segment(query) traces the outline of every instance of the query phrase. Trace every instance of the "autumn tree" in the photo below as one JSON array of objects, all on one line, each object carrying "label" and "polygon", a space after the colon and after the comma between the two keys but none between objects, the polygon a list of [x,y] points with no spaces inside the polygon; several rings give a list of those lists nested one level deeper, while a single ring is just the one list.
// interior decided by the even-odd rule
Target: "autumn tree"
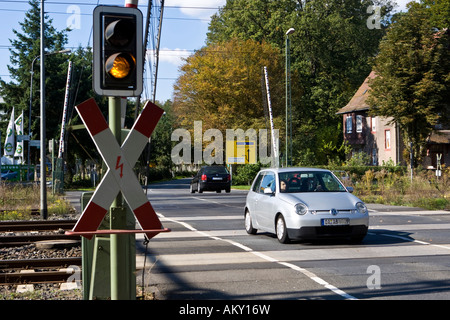
[{"label": "autumn tree", "polygon": [[266,42],[261,43],[251,40],[243,40],[233,39],[228,41],[210,45],[204,47],[193,55],[187,58],[185,64],[180,68],[181,74],[174,88],[174,95],[173,110],[179,125],[192,130],[194,121],[203,121],[203,131],[211,128],[220,129],[224,135],[226,129],[233,129],[240,128],[244,130],[251,128],[255,129],[266,128],[262,89],[262,72],[264,65],[268,68],[274,116],[281,120],[281,116],[284,109],[283,80],[283,60],[280,51]]},{"label": "autumn tree", "polygon": [[[284,64],[285,34],[289,28],[294,28],[296,32],[289,36],[291,44],[292,94],[294,149],[294,163],[306,165],[326,164],[338,157],[344,158],[342,145],[343,141],[340,116],[336,115],[337,110],[345,106],[371,70],[368,58],[377,54],[379,42],[384,34],[393,6],[389,0],[368,1],[354,0],[331,1],[327,0],[308,0],[304,1],[288,0],[229,0],[211,20],[207,41],[211,44],[220,41],[226,41],[232,38],[245,40],[250,39],[260,42],[267,42],[280,50]],[[372,5],[380,8],[379,24],[373,28],[368,28],[368,22],[374,11],[369,10]],[[285,98],[285,90],[279,92],[281,98]],[[280,77],[284,76],[284,70],[280,69]]]},{"label": "autumn tree", "polygon": [[392,118],[393,122],[397,123],[405,136],[409,148],[411,142],[416,166],[421,154],[421,150],[436,124],[449,124],[450,106],[450,45],[448,29],[441,29],[435,22],[444,21],[433,14],[434,6],[421,3],[410,3],[408,12],[399,16],[397,20],[390,27],[385,39],[380,43],[380,52],[374,60],[374,70],[378,76],[371,82],[371,93],[369,101],[372,114]]}]

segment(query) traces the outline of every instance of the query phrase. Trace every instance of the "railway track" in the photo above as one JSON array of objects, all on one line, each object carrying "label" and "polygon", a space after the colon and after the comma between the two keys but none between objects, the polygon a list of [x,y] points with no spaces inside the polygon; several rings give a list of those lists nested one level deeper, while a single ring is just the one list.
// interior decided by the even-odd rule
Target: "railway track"
[{"label": "railway track", "polygon": [[77,220],[26,220],[22,221],[0,221],[0,232],[4,232],[27,231],[41,231],[48,230],[69,229],[73,228]]},{"label": "railway track", "polygon": [[76,222],[76,220],[30,220],[26,221],[4,221],[0,222],[0,247],[12,247],[21,246],[40,241],[73,240],[79,240],[80,236],[68,236],[64,234],[65,231],[72,229]]},{"label": "railway track", "polygon": [[67,258],[35,259],[18,259],[4,260],[0,262],[0,285],[47,283],[57,283],[66,282],[70,276],[78,270],[80,270],[81,262],[81,257],[71,257]]},{"label": "railway track", "polygon": [[[5,286],[25,284],[58,283],[64,283],[74,274],[80,270],[81,266],[81,256],[66,256],[70,250],[68,247],[79,246],[80,236],[68,236],[64,234],[65,231],[72,229],[77,220],[33,220],[31,221],[16,221],[0,222],[0,285]],[[64,255],[55,258],[55,255]],[[49,242],[51,245],[47,247],[46,246]]]}]

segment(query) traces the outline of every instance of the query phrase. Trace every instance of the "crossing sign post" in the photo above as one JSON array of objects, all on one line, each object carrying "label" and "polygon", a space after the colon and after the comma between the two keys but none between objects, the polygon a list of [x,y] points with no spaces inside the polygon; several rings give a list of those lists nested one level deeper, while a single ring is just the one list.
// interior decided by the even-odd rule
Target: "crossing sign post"
[{"label": "crossing sign post", "polygon": [[[124,142],[120,147],[118,140],[120,129],[120,100],[115,97],[110,97],[110,124],[107,123],[94,99],[90,99],[78,105],[76,109],[98,149],[108,169],[72,231],[65,232],[69,234],[80,235],[90,240],[94,235],[110,235],[110,277],[111,299],[135,299],[135,284],[129,278],[131,261],[123,257],[127,256],[135,260],[134,254],[129,255],[130,240],[126,236],[133,233],[145,233],[148,238],[153,238],[157,233],[171,231],[163,226],[147,198],[132,169],[163,113],[162,109],[150,102],[147,102]],[[126,211],[123,207],[121,195],[125,198],[142,230],[127,230],[126,225]],[[110,210],[110,230],[97,230],[108,210]],[[96,267],[92,266],[92,275]],[[95,289],[91,287],[91,292]]]},{"label": "crossing sign post", "polygon": [[[94,99],[90,99],[75,107],[77,110],[108,168],[106,173],[74,228],[71,234],[79,234],[89,238],[98,233],[97,229],[120,190],[144,232],[150,238],[162,231],[161,224],[143,190],[132,169],[164,111],[152,103],[148,102],[132,128],[122,146],[120,147]],[[108,233],[124,233],[124,231],[111,231]]]},{"label": "crossing sign post", "polygon": [[[130,270],[135,263],[135,249],[130,249],[135,243],[130,238],[133,233],[144,233],[148,239],[161,232],[171,231],[163,228],[132,169],[163,113],[162,109],[148,101],[125,140],[121,146],[121,97],[133,97],[141,95],[143,84],[143,55],[142,14],[137,8],[137,0],[127,0],[125,7],[105,6],[97,6],[93,13],[93,88],[95,93],[102,96],[108,96],[109,123],[107,123],[94,99],[90,99],[75,107],[97,147],[108,170],[89,201],[73,230],[65,233],[83,236],[83,261],[88,261],[91,254],[85,252],[92,249],[95,256],[106,256],[110,260],[102,259],[92,263],[92,268],[85,268],[83,263],[83,270],[90,269],[89,278],[96,279],[97,271],[93,271],[98,267],[101,275],[110,274],[110,299],[136,299],[135,280],[132,276],[135,270]],[[127,212],[122,199],[124,198],[142,230],[129,230],[127,223]],[[109,243],[109,254],[99,254],[100,248],[86,244],[94,235],[96,243]],[[97,283],[93,280],[88,284],[82,283],[90,287],[89,299],[93,299],[93,286],[104,288],[109,283]],[[110,230],[97,230],[109,210]]]}]

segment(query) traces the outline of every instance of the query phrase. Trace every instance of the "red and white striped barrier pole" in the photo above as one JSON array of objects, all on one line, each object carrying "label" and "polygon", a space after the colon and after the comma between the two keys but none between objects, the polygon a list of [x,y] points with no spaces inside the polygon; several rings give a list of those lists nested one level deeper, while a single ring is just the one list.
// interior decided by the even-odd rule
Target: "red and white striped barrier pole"
[{"label": "red and white striped barrier pole", "polygon": [[125,3],[125,7],[129,7],[136,8],[138,7],[138,0],[126,0]]}]

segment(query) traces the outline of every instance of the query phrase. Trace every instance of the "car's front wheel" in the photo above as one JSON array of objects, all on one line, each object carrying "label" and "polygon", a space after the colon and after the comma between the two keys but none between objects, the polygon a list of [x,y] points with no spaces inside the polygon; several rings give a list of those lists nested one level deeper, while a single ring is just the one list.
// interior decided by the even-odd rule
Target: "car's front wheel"
[{"label": "car's front wheel", "polygon": [[281,214],[277,217],[276,222],[276,226],[275,226],[277,238],[279,242],[284,244],[289,242],[290,241],[289,237],[287,233],[287,229],[285,221],[282,215]]},{"label": "car's front wheel", "polygon": [[246,209],[245,216],[245,228],[247,233],[250,234],[255,234],[257,233],[257,229],[254,228],[252,222],[251,216],[249,211],[247,210]]}]

